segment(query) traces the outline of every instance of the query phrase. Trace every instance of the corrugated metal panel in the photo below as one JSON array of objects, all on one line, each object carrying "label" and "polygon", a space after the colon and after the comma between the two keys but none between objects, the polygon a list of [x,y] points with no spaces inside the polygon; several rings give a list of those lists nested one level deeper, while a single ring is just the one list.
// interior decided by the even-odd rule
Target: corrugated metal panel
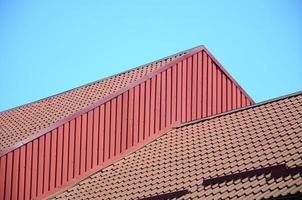
[{"label": "corrugated metal panel", "polygon": [[0,199],[29,199],[48,195],[69,184],[73,181],[88,174],[93,170],[111,161],[125,151],[134,147],[173,125],[198,119],[245,106],[250,105],[252,101],[204,49],[199,50],[176,59],[174,63],[140,82],[105,102],[90,109],[72,118],[45,134],[1,157],[0,172]]}]

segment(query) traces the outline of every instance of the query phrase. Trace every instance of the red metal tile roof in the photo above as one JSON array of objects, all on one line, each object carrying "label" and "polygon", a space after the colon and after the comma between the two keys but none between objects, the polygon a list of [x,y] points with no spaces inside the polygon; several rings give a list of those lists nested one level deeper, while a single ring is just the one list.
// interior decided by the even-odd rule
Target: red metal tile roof
[{"label": "red metal tile roof", "polygon": [[[163,132],[169,130],[177,124],[191,121],[249,105],[255,103],[226,71],[204,46],[200,46],[160,61],[155,70],[151,71],[105,96],[69,115],[57,121],[46,126],[35,133],[25,137],[23,132],[13,135],[12,139],[21,138],[18,142],[4,149],[0,149],[0,176],[4,177],[0,182],[0,198],[8,199],[17,197],[27,199],[43,198],[52,194],[99,169],[116,160],[128,152],[133,151]],[[77,90],[83,88],[82,92],[86,94],[91,84],[67,92],[65,99],[68,103],[70,98],[75,101],[86,99],[83,95],[82,99]],[[112,84],[116,84],[113,80],[118,82],[120,75],[124,81],[123,75],[132,72],[128,72],[110,78]],[[184,194],[179,191],[163,194],[163,196],[177,195]],[[93,90],[91,95],[98,95],[99,90]],[[40,112],[49,104],[37,108]],[[69,104],[62,110],[70,111]],[[27,111],[36,112],[33,108]],[[148,65],[152,68],[156,63]],[[39,123],[33,121],[32,126]],[[30,128],[31,124],[27,124],[26,128]],[[4,138],[11,142],[10,137]],[[8,125],[14,121],[7,121]],[[53,112],[58,112],[57,107]],[[50,112],[47,108],[44,112]],[[105,88],[110,87],[109,83]],[[21,125],[16,122],[16,126]],[[45,116],[49,113],[43,113]]]},{"label": "red metal tile roof", "polygon": [[29,104],[5,111],[0,113],[0,135],[1,139],[0,144],[0,150],[7,148],[14,144],[23,140],[58,121],[78,111],[111,94],[135,81],[144,76],[157,69],[163,65],[186,53],[188,50],[165,58],[116,75],[70,90],[66,92],[37,101]]},{"label": "red metal tile roof", "polygon": [[278,178],[270,178],[271,174],[267,173],[237,179],[206,186],[202,185],[203,181],[212,178],[243,173],[250,171],[254,172],[258,169],[284,164],[290,168],[301,167],[302,163],[302,92],[278,99],[229,112],[178,127],[164,134],[142,148],[88,177],[56,196],[57,199],[87,198],[94,199],[137,199],[165,194],[176,194],[173,192],[189,190],[189,193],[180,198],[185,199],[264,199],[302,192],[302,181],[301,172],[282,176]]}]

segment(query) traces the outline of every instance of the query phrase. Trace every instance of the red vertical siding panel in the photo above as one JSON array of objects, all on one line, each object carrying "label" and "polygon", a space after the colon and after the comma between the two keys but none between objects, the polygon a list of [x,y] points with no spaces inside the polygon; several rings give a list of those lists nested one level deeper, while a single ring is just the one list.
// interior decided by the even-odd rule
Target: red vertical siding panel
[{"label": "red vertical siding panel", "polygon": [[172,72],[172,67],[168,69],[166,75],[166,89],[167,87],[166,92],[167,90],[166,97],[166,126],[168,126],[171,124],[172,110],[171,112],[172,106],[172,99],[171,101],[172,95],[172,76],[171,78]]},{"label": "red vertical siding panel", "polygon": [[30,199],[31,193],[31,181],[32,175],[31,177],[32,170],[31,172],[32,166],[32,152],[33,142],[29,142],[31,143],[26,144],[26,156],[25,173],[26,173],[25,180],[25,190],[24,199]]},{"label": "red vertical siding panel", "polygon": [[248,106],[248,101],[246,97],[244,98],[245,102],[245,105]]},{"label": "red vertical siding panel", "polygon": [[176,70],[177,68],[177,90],[176,107],[176,119],[177,123],[181,123],[182,111],[182,97],[183,99],[182,94],[182,62],[179,62],[177,65]]},{"label": "red vertical siding panel", "polygon": [[150,108],[151,102],[150,104],[151,98],[151,81],[150,79],[146,81],[146,85],[145,100],[146,101],[145,106],[145,127],[144,132],[145,138],[148,138],[150,135],[150,112],[151,114]]},{"label": "red vertical siding panel", "polygon": [[227,80],[226,76],[222,73],[222,112],[225,112],[227,109]]},{"label": "red vertical siding panel", "polygon": [[217,113],[221,113],[222,111],[222,75],[220,69],[217,68]]},{"label": "red vertical siding panel", "polygon": [[127,137],[128,129],[128,97],[129,99],[128,95],[128,91],[124,93],[123,94],[122,99],[123,103],[122,110],[123,108],[122,119],[123,122],[122,127],[122,147],[121,151],[124,152],[126,150],[127,146],[127,141],[128,135]]},{"label": "red vertical siding panel", "polygon": [[207,116],[211,116],[212,114],[212,94],[213,96],[212,91],[212,61],[210,57],[208,57],[208,61],[207,70],[208,71],[207,76],[208,81],[207,94]]},{"label": "red vertical siding panel", "polygon": [[52,129],[51,140],[51,152],[50,169],[50,187],[49,185],[50,190],[54,189],[56,185],[56,174],[57,156],[57,130],[59,129],[54,129],[53,131]]},{"label": "red vertical siding panel", "polygon": [[117,98],[117,110],[116,114],[117,112],[116,125],[116,142],[115,144],[116,148],[116,152],[115,152],[117,155],[120,154],[121,150],[122,138],[121,140],[122,136],[121,134],[122,132],[122,122],[123,124],[122,117],[122,95],[119,95]]},{"label": "red vertical siding panel", "polygon": [[230,79],[228,77],[227,80],[227,109],[228,111],[232,109],[232,83]]},{"label": "red vertical siding panel", "polygon": [[11,198],[11,194],[12,178],[13,162],[13,152],[11,152],[7,154],[6,172],[5,189],[5,199],[9,199]]},{"label": "red vertical siding panel", "polygon": [[81,146],[81,116],[80,116],[76,118],[75,138],[75,143],[74,160],[74,175],[75,177],[79,176],[80,172],[80,164]]},{"label": "red vertical siding panel", "polygon": [[212,78],[212,85],[213,83],[212,88],[213,88],[212,93],[213,97],[212,98],[212,113],[214,116],[217,112],[217,69],[214,63],[212,63],[212,71],[213,69],[212,73],[213,77],[212,75],[213,80]]},{"label": "red vertical siding panel", "polygon": [[202,74],[203,70],[202,66],[203,62],[203,54],[200,52],[198,52],[197,57],[197,118],[201,118],[202,116],[202,93],[203,81],[202,83],[203,78]]},{"label": "red vertical siding panel", "polygon": [[129,100],[128,104],[129,102],[128,109],[128,124],[127,141],[127,148],[131,147],[133,144],[133,115],[134,105],[132,104],[136,103],[134,101],[134,90],[133,88],[129,90]]},{"label": "red vertical siding panel", "polygon": [[51,132],[45,135],[45,157],[44,171],[44,175],[43,186],[42,193],[49,190],[49,179],[50,167],[51,151]]},{"label": "red vertical siding panel", "polygon": [[202,117],[206,117],[207,115],[207,89],[208,77],[207,68],[208,61],[208,57],[205,51],[203,51],[203,56],[202,61],[203,59],[202,70],[203,68],[202,75],[202,106]]},{"label": "red vertical siding panel", "polygon": [[87,132],[87,113],[86,113],[82,115],[82,127],[81,134],[82,132],[81,137],[81,156],[80,163],[81,161],[80,166],[80,174],[83,174],[85,172],[86,162],[86,154],[87,148],[86,150],[87,146],[86,144]]},{"label": "red vertical siding panel", "polygon": [[232,82],[232,109],[235,109],[237,105],[237,95],[236,86],[234,82]]},{"label": "red vertical siding panel", "polygon": [[87,139],[86,156],[86,171],[90,169],[91,169],[92,165],[92,140],[93,122],[93,110],[92,110],[88,112],[87,129]]},{"label": "red vertical siding panel", "polygon": [[110,146],[109,156],[111,159],[114,155],[115,157],[115,153],[116,145],[115,147],[116,139],[116,105],[117,107],[116,101],[117,99],[115,98],[111,100],[111,122],[110,127],[111,125],[110,130]]},{"label": "red vertical siding panel", "polygon": [[100,110],[99,125],[99,139],[98,144],[99,148],[98,153],[98,164],[100,165],[104,160],[104,145],[105,129],[105,104],[104,104],[100,106]]},{"label": "red vertical siding panel", "polygon": [[140,112],[139,108],[140,102],[140,89],[139,85],[134,88],[134,111],[133,109],[134,114],[133,125],[133,145],[136,145],[138,143],[139,137],[139,118]]},{"label": "red vertical siding panel", "polygon": [[246,102],[247,106],[251,105],[251,101],[246,97]]},{"label": "red vertical siding panel", "polygon": [[39,159],[38,158],[38,140],[33,140],[32,158],[32,166],[31,187],[31,198],[32,198],[36,197],[37,193],[37,180],[38,176],[37,172],[38,164]]},{"label": "red vertical siding panel", "polygon": [[192,120],[198,119],[197,118],[197,83],[197,77],[198,75],[197,70],[198,72],[197,65],[197,54],[194,54],[192,60]]},{"label": "red vertical siding panel", "polygon": [[151,103],[150,108],[150,135],[153,135],[155,131],[155,114],[156,110],[155,109],[156,93],[156,76],[154,76],[153,78],[152,76],[151,83],[151,96],[150,100],[151,98],[150,105]]},{"label": "red vertical siding panel", "polygon": [[246,106],[249,106],[249,102],[246,96],[245,98],[245,102]]},{"label": "red vertical siding panel", "polygon": [[245,96],[242,92],[241,95],[241,103],[242,105],[240,106],[245,107],[245,105],[246,107]]},{"label": "red vertical siding panel", "polygon": [[166,114],[167,116],[166,109],[166,97],[167,93],[166,88],[166,71],[163,71],[161,74],[161,101],[160,116],[161,114],[160,120],[161,118],[160,123],[160,130],[164,129],[166,126]]},{"label": "red vertical siding panel", "polygon": [[171,74],[172,72],[171,78],[172,76],[171,91],[172,89],[171,100],[171,123],[175,123],[177,119],[176,120],[177,104],[177,65],[175,65],[170,69],[172,70]]},{"label": "red vertical siding panel", "polygon": [[140,84],[140,95],[139,112],[139,138],[138,142],[140,142],[144,140],[145,136],[144,130],[145,126],[145,113],[146,115],[145,110],[145,82],[144,82]]},{"label": "red vertical siding panel", "polygon": [[237,108],[240,108],[241,106],[241,89],[240,91],[239,87],[236,88],[236,94],[237,92],[236,97],[237,101],[236,99],[237,104]]},{"label": "red vertical siding panel", "polygon": [[58,132],[57,141],[58,141],[57,145],[57,159],[56,174],[56,187],[60,186],[62,182],[62,169],[63,153],[63,125],[58,128]]},{"label": "red vertical siding panel", "polygon": [[39,160],[39,140],[33,140],[33,147],[32,164],[32,174],[31,181],[32,179],[31,186],[31,198],[33,198],[37,196],[38,186],[38,179],[39,177],[38,170],[39,162],[40,164],[41,160]]},{"label": "red vertical siding panel", "polygon": [[80,164],[81,146],[81,116],[80,116],[75,119],[76,120],[75,125],[76,123],[75,134],[75,143],[74,160],[74,177],[78,177],[80,173]]},{"label": "red vertical siding panel", "polygon": [[98,148],[99,148],[98,144],[99,138],[99,117],[100,113],[99,112],[100,108],[99,106],[95,108],[93,112],[93,142],[92,159],[92,168],[96,167],[98,164]]},{"label": "red vertical siding panel", "polygon": [[63,139],[63,156],[62,175],[62,184],[66,184],[68,180],[68,162],[69,140],[69,124],[68,122],[64,124]]},{"label": "red vertical siding panel", "polygon": [[44,172],[44,166],[45,158],[44,160],[45,152],[45,134],[38,139],[39,143],[38,152],[38,172],[37,179],[38,177],[37,188],[37,196],[42,194],[43,185],[44,177],[43,178]]},{"label": "red vertical siding panel", "polygon": [[188,61],[184,60],[182,62],[182,105],[181,110],[182,108],[181,123],[186,122],[186,117],[187,95],[187,62]]},{"label": "red vertical siding panel", "polygon": [[[20,147],[20,162],[19,181],[18,186],[19,190],[18,195],[18,199],[24,199],[25,182],[25,176],[27,176],[25,169],[26,165],[26,145],[24,145]],[[1,174],[0,173],[0,177],[3,177],[5,176],[1,176]],[[1,190],[0,189],[0,194],[1,194]],[[0,200],[1,198],[1,196],[0,195]]]},{"label": "red vertical siding panel", "polygon": [[107,161],[109,159],[110,143],[110,130],[111,126],[110,128],[111,111],[110,113],[111,109],[111,102],[109,101],[110,102],[106,102],[105,107],[105,130],[104,134],[105,132],[104,143],[104,161]]},{"label": "red vertical siding panel", "polygon": [[19,173],[19,162],[20,150],[18,147],[17,149],[13,151],[13,163],[12,180],[12,194],[11,199],[17,199],[18,195],[18,191],[19,187],[18,189]]},{"label": "red vertical siding panel", "polygon": [[156,89],[155,87],[156,92],[156,96],[155,111],[155,133],[158,133],[159,129],[160,131],[161,116],[161,112],[160,114],[161,110],[161,82],[162,74],[158,74],[160,75],[156,75]]},{"label": "red vertical siding panel", "polygon": [[76,119],[74,119],[70,121],[69,139],[69,148],[68,165],[68,180],[71,180],[74,176],[74,163],[75,145],[75,133]]},{"label": "red vertical siding panel", "polygon": [[4,199],[5,193],[5,189],[6,173],[6,165],[7,155],[3,155],[0,159],[1,163],[0,164],[0,178],[1,176],[0,181],[0,199]]},{"label": "red vertical siding panel", "polygon": [[187,60],[187,76],[186,80],[187,86],[187,106],[186,111],[187,115],[186,117],[186,121],[191,121],[192,109],[192,57],[189,57]]}]

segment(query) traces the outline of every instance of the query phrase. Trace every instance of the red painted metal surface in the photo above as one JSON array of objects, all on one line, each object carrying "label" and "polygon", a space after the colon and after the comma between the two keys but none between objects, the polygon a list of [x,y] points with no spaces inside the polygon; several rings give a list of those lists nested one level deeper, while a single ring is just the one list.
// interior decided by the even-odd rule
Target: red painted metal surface
[{"label": "red painted metal surface", "polygon": [[188,122],[252,104],[253,102],[240,87],[225,71],[206,49],[202,47],[185,54],[143,78],[77,113],[54,125],[18,146],[12,151],[2,152],[0,160],[0,199],[28,199],[45,197],[55,192],[103,165],[115,159],[130,149],[138,147],[156,135],[170,128],[176,124]]}]

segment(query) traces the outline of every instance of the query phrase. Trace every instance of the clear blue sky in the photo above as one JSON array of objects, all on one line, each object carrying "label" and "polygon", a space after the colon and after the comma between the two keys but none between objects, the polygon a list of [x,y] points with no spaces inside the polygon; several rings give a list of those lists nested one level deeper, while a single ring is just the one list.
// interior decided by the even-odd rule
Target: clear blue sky
[{"label": "clear blue sky", "polygon": [[248,93],[257,102],[302,90],[302,1],[295,0],[212,1],[192,1],[162,0],[144,1],[140,0],[134,1],[63,1],[59,0],[43,1],[26,1],[0,0],[0,111],[43,98],[125,70],[198,45],[204,44]]}]

